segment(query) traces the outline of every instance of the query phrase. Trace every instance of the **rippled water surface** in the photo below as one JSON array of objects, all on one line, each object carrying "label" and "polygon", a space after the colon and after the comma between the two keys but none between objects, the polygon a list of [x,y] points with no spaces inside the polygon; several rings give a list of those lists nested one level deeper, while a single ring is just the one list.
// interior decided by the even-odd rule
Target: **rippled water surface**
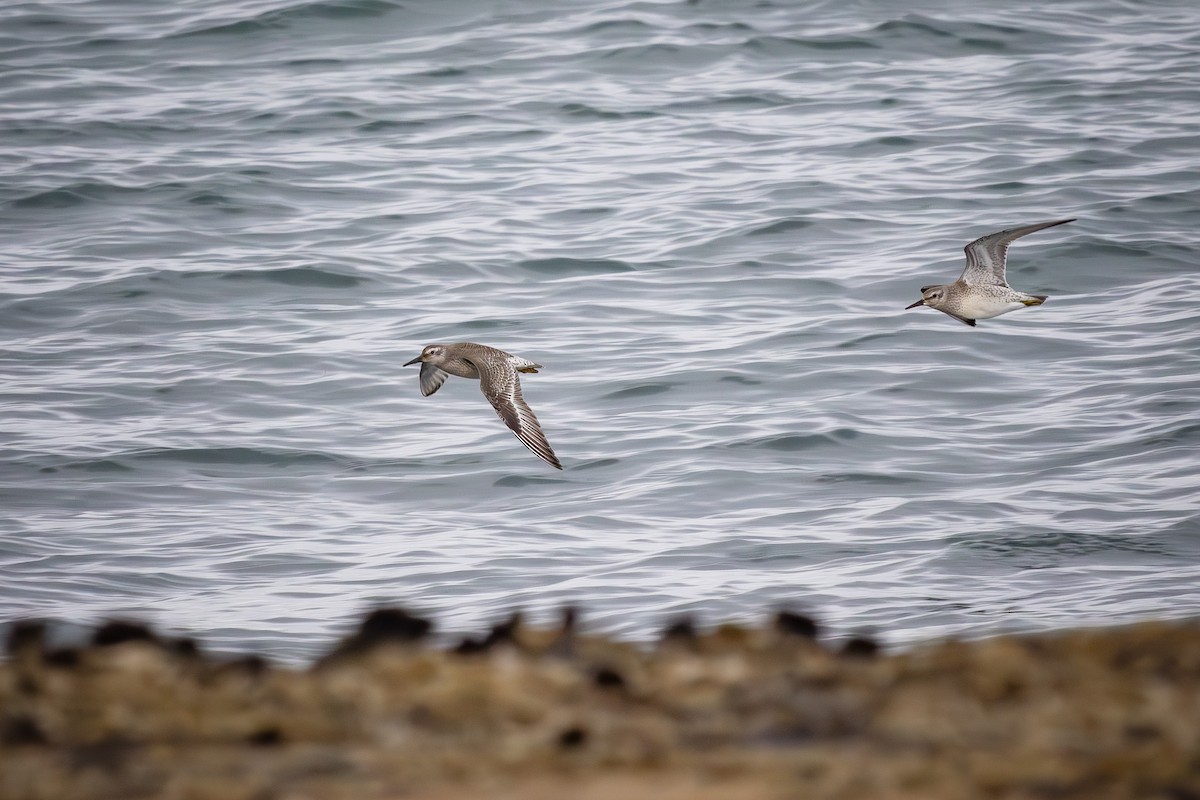
[{"label": "rippled water surface", "polygon": [[[134,612],[231,650],[260,649],[281,658],[311,657],[368,604],[395,600],[436,615],[444,630],[476,629],[516,606],[543,617],[565,602],[581,602],[592,627],[647,638],[672,614],[754,620],[781,604],[813,610],[836,630],[875,629],[887,642],[1196,613],[1200,595],[1200,6],[1083,0],[964,5],[958,2],[579,1],[206,0],[194,3],[66,0],[0,7],[0,617],[47,616],[82,622]],[[522,384],[566,470],[550,469],[505,429],[471,381],[454,379],[425,399],[407,362],[431,341],[483,341],[546,365]],[[903,310],[925,285],[957,277],[966,241],[1015,224],[1069,216],[1079,221],[1024,238],[1010,249],[1010,281],[1051,301],[970,328],[930,309]]]}]

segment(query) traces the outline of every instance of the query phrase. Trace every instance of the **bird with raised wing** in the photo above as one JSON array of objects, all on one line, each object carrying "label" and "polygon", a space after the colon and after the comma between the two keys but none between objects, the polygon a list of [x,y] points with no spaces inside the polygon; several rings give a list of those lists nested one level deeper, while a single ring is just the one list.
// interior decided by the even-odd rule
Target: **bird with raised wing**
[{"label": "bird with raised wing", "polygon": [[436,392],[450,375],[479,380],[482,392],[505,423],[528,448],[557,469],[563,468],[548,442],[534,413],[523,398],[517,373],[537,373],[541,365],[498,349],[470,342],[460,342],[449,344],[432,344],[425,347],[420,355],[403,366],[421,364],[419,380],[422,394],[428,396]]},{"label": "bird with raised wing", "polygon": [[922,298],[907,307],[927,306],[943,312],[974,328],[977,319],[987,319],[1029,306],[1041,305],[1048,297],[1043,295],[1032,295],[1012,289],[1006,281],[1006,256],[1008,247],[1014,240],[1040,230],[1074,221],[1074,218],[1037,223],[1012,228],[978,238],[965,246],[966,267],[958,279],[950,284],[921,287]]}]

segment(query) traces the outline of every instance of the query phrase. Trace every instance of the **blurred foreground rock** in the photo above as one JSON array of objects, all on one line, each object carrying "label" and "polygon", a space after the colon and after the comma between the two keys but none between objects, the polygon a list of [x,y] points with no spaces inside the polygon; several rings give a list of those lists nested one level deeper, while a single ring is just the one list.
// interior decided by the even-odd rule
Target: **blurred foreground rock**
[{"label": "blurred foreground rock", "polygon": [[229,662],[209,658],[190,640],[166,640],[136,624],[112,622],[97,630],[90,647],[48,649],[40,623],[14,625],[0,673],[0,798],[7,800],[90,800],[151,797],[226,800],[437,798],[699,798],[1127,798],[1200,799],[1200,624],[1185,622],[933,644],[897,654],[882,654],[865,638],[831,649],[818,643],[811,620],[785,612],[761,630],[727,626],[700,633],[686,620],[672,626],[656,646],[638,646],[576,632],[572,613],[555,630],[528,629],[517,616],[482,636],[445,649],[424,644],[431,624],[397,609],[373,611],[359,630],[309,670],[280,668],[254,657]]}]

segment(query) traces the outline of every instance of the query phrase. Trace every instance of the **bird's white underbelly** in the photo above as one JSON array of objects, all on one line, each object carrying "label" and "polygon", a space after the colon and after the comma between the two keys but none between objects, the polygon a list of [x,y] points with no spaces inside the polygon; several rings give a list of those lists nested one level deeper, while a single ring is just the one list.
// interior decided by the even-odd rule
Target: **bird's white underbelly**
[{"label": "bird's white underbelly", "polygon": [[976,297],[967,298],[960,308],[962,316],[969,319],[988,319],[1025,307],[1024,303],[1014,299],[1007,299],[995,297]]}]

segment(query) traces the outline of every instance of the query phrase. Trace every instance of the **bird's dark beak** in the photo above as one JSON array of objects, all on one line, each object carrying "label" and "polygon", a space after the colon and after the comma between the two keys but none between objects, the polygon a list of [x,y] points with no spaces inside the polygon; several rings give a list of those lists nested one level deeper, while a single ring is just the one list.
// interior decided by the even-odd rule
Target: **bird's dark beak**
[{"label": "bird's dark beak", "polygon": [[905,310],[911,309],[920,306],[924,306],[925,302],[924,298],[921,299],[906,307]]},{"label": "bird's dark beak", "polygon": [[416,364],[421,362],[421,357],[419,356],[413,359],[406,363],[402,366],[408,366]]}]

